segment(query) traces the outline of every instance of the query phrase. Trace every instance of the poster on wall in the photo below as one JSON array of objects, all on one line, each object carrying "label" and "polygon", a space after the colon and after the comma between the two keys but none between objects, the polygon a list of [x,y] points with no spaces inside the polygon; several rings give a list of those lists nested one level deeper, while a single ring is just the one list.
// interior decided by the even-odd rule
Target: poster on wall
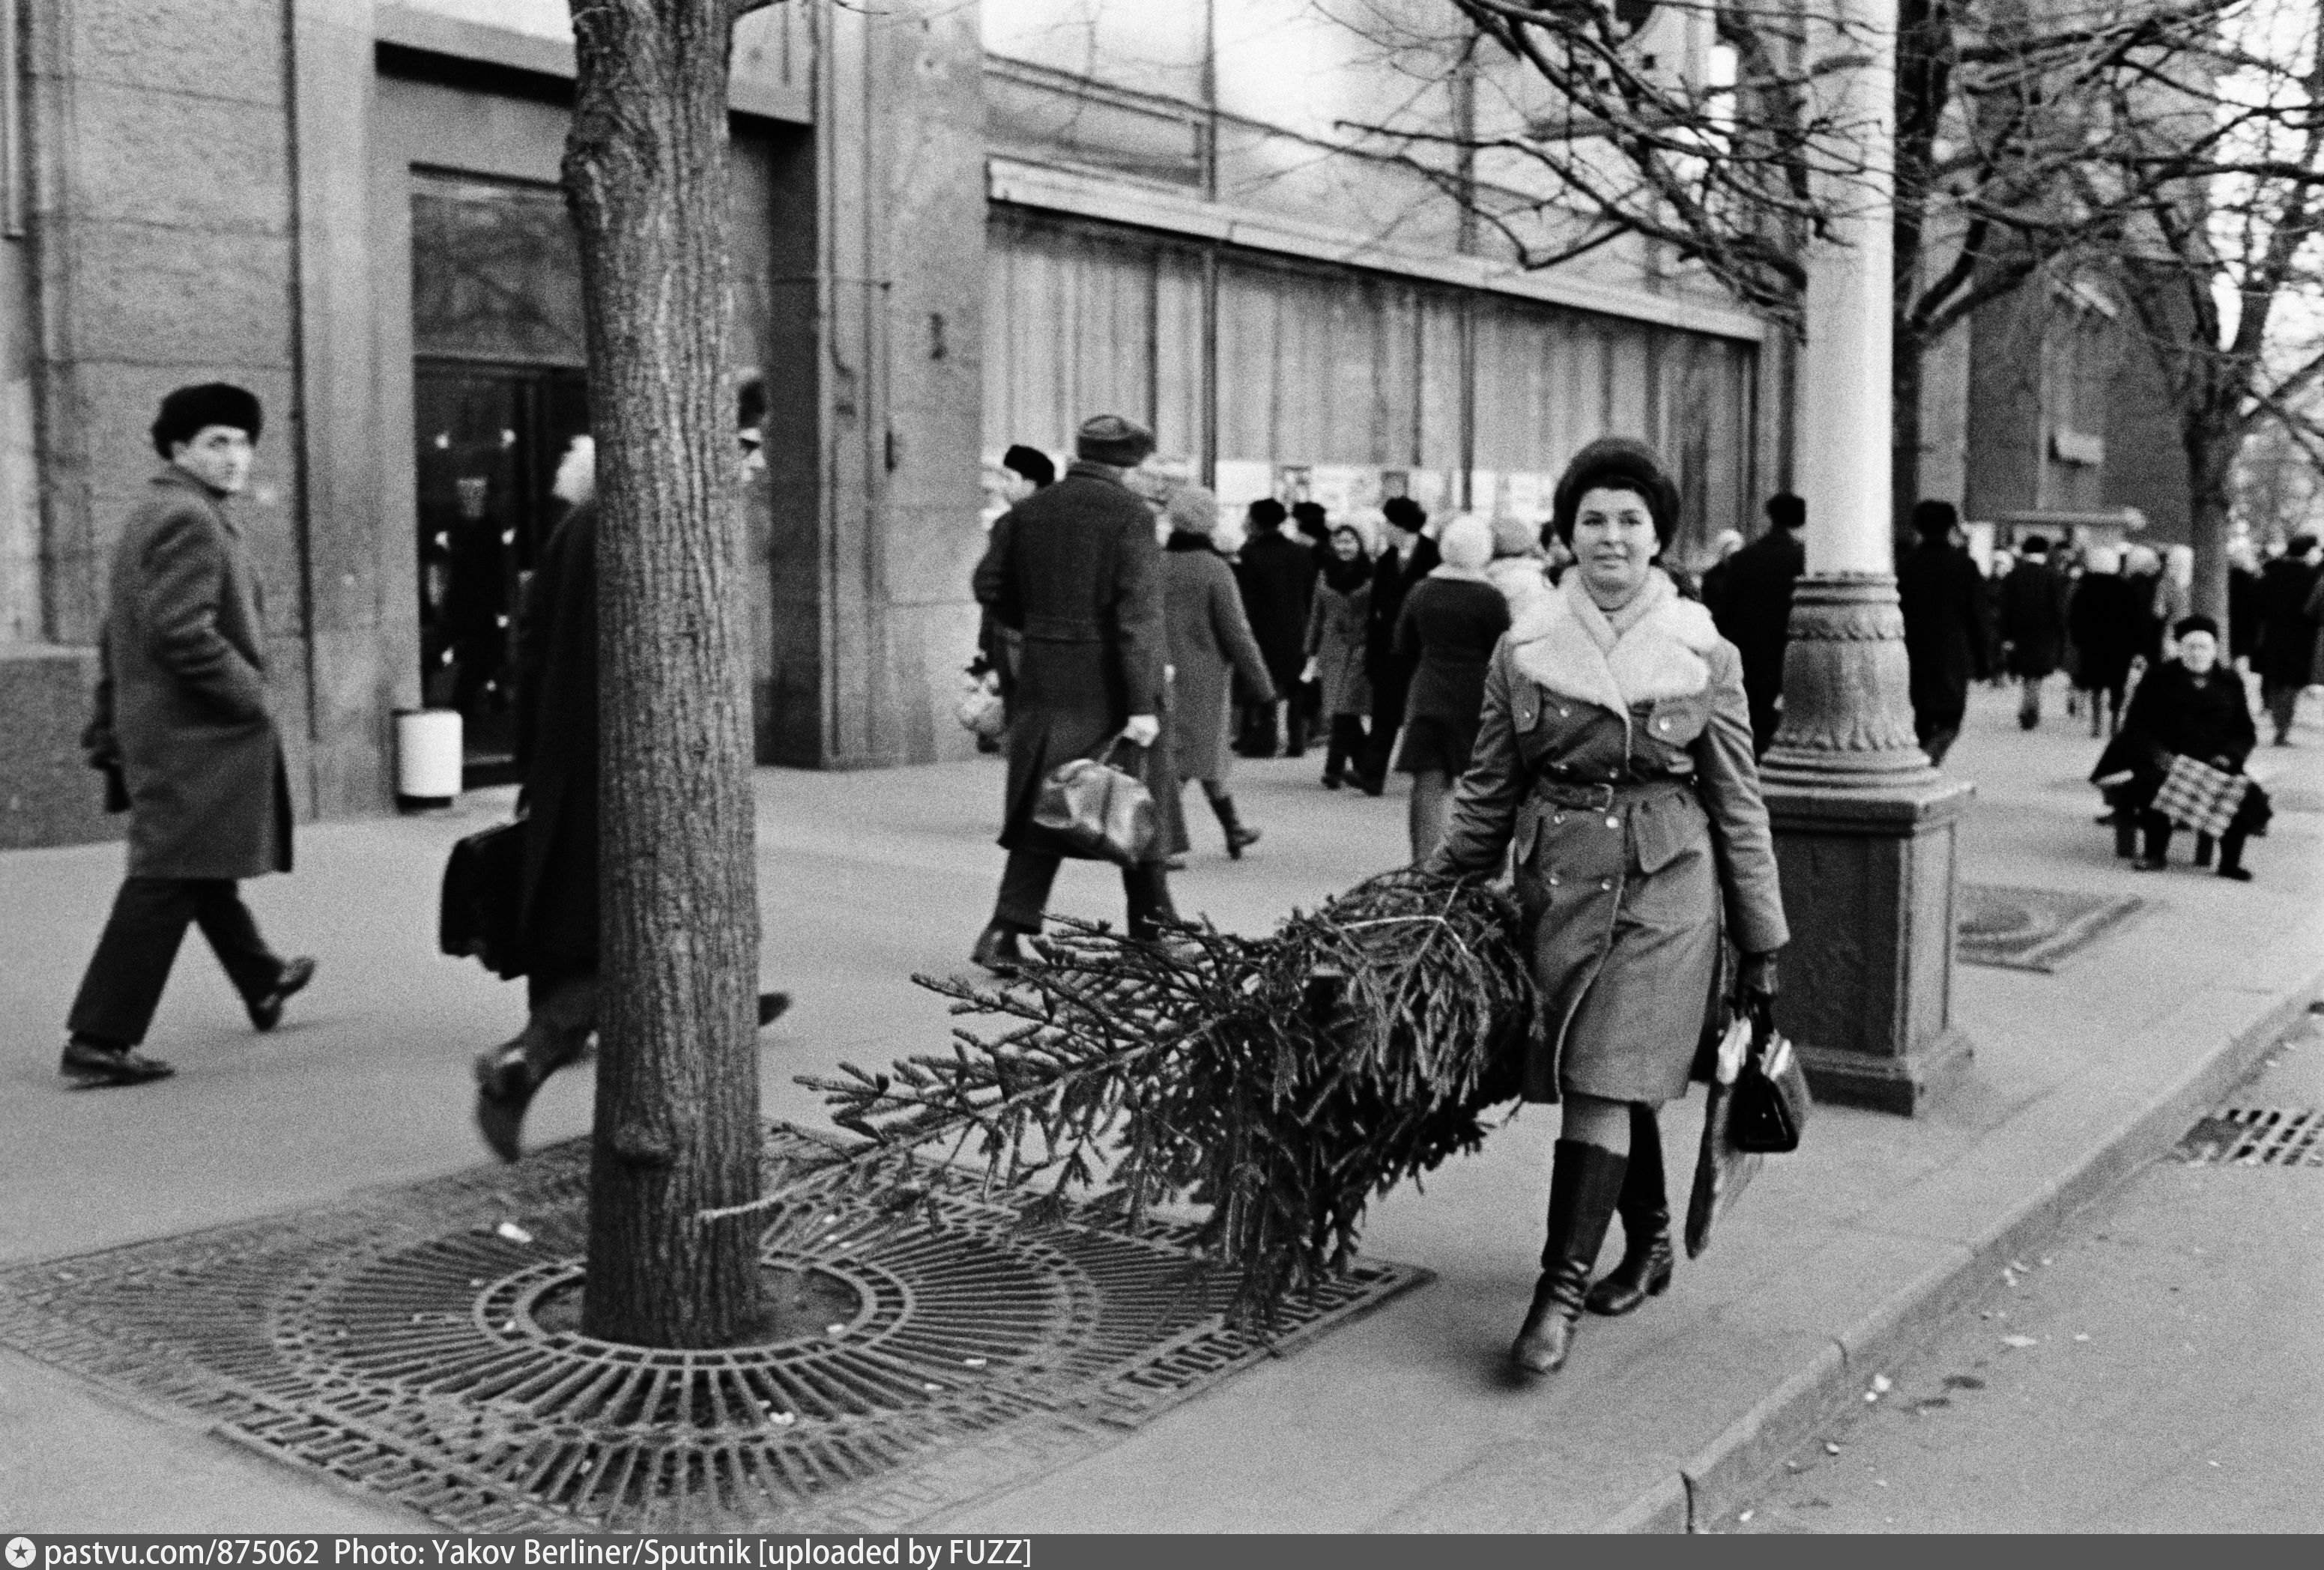
[{"label": "poster on wall", "polygon": [[1275,479],[1274,465],[1261,461],[1221,460],[1214,465],[1216,494],[1222,508],[1245,508],[1250,503],[1273,494]]},{"label": "poster on wall", "polygon": [[1447,504],[1448,476],[1444,471],[1427,469],[1414,469],[1404,472],[1406,489],[1404,492],[1433,517],[1444,511]]},{"label": "poster on wall", "polygon": [[1324,507],[1327,517],[1339,517],[1357,510],[1378,506],[1379,494],[1379,472],[1372,468],[1344,465],[1316,465],[1310,471],[1310,499]]},{"label": "poster on wall", "polygon": [[1461,510],[1488,520],[1497,514],[1501,503],[1503,475],[1498,471],[1475,469],[1469,472],[1465,503]]},{"label": "poster on wall", "polygon": [[1508,516],[1530,523],[1544,519],[1549,515],[1554,481],[1536,472],[1508,473],[1504,478],[1501,510]]},{"label": "poster on wall", "polygon": [[1311,489],[1312,471],[1310,466],[1302,464],[1283,464],[1277,467],[1273,494],[1286,509],[1312,499]]}]

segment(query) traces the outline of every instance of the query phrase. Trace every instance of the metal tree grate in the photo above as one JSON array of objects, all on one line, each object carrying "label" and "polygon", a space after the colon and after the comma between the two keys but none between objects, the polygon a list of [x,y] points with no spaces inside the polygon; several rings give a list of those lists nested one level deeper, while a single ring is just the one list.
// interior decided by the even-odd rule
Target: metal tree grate
[{"label": "metal tree grate", "polygon": [[[161,1398],[289,1462],[320,1471],[456,1529],[853,1530],[894,1529],[966,1499],[1024,1483],[1105,1444],[1268,1352],[1221,1318],[1231,1279],[1198,1270],[1185,1226],[1154,1226],[1135,1235],[1075,1224],[1028,1231],[959,1172],[933,1175],[939,1226],[879,1221],[872,1198],[833,1196],[825,1233],[807,1253],[762,1254],[770,1323],[760,1345],[702,1353],[608,1345],[577,1332],[588,1152],[579,1140],[544,1151],[513,1173],[493,1171],[371,1192],[337,1207],[0,1272],[0,1343],[144,1399]],[[1425,1271],[1360,1260],[1340,1282],[1288,1309],[1274,1349],[1312,1336],[1424,1280]],[[779,1126],[770,1133],[770,1155],[801,1137]]]},{"label": "metal tree grate", "polygon": [[2180,1155],[2189,1164],[2253,1166],[2324,1166],[2324,1111],[2274,1108],[2229,1108],[2215,1112],[2196,1125],[2180,1143]]}]

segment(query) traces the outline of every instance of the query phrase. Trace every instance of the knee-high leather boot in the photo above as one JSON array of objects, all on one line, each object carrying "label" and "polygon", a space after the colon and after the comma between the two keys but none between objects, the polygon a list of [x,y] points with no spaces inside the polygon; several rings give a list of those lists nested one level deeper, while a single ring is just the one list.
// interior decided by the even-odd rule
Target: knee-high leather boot
[{"label": "knee-high leather boot", "polygon": [[1554,1148],[1547,1236],[1542,1258],[1543,1271],[1528,1313],[1510,1353],[1513,1365],[1520,1373],[1541,1374],[1557,1371],[1565,1361],[1588,1288],[1590,1275],[1622,1189],[1628,1158],[1591,1144],[1559,1140]]},{"label": "knee-high leather boot", "polygon": [[1635,1310],[1646,1298],[1667,1290],[1674,1269],[1665,1174],[1655,1109],[1635,1102],[1630,1106],[1630,1148],[1628,1163],[1617,1207],[1624,1230],[1625,1253],[1619,1263],[1590,1289],[1584,1304],[1591,1313],[1617,1317]]}]

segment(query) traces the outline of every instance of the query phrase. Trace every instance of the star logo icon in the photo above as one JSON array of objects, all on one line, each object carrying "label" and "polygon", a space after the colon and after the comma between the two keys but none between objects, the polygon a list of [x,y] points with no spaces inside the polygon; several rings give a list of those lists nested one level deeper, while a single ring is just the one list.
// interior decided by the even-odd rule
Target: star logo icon
[{"label": "star logo icon", "polygon": [[6,1544],[5,1552],[6,1562],[11,1570],[29,1570],[35,1561],[37,1551],[34,1543],[28,1538],[19,1536],[11,1538]]}]

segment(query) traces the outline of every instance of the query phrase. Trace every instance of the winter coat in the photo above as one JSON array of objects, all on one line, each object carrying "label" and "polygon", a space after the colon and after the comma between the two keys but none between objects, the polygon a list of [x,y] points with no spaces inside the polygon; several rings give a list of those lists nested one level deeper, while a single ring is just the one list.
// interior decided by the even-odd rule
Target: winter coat
[{"label": "winter coat", "polygon": [[2238,661],[2253,656],[2258,642],[2259,574],[2236,565],[2228,570],[2229,643],[2228,656]]},{"label": "winter coat", "polygon": [[1280,529],[1257,530],[1240,550],[1239,583],[1250,626],[1267,663],[1276,690],[1286,694],[1296,687],[1305,656],[1304,644],[1315,569],[1312,546]]},{"label": "winter coat", "polygon": [[1409,672],[1405,720],[1444,720],[1462,727],[1473,727],[1480,712],[1487,667],[1495,645],[1509,625],[1506,599],[1490,583],[1434,574],[1411,591],[1400,615],[1395,647],[1396,660]]},{"label": "winter coat", "polygon": [[1505,597],[1513,622],[1521,619],[1554,592],[1539,558],[1522,555],[1511,555],[1494,558],[1485,568],[1486,575]]},{"label": "winter coat", "polygon": [[[1396,654],[1396,636],[1403,606],[1413,587],[1425,579],[1441,562],[1441,554],[1434,541],[1423,536],[1402,555],[1385,550],[1373,564],[1372,588],[1369,604],[1365,642],[1366,673],[1378,694],[1398,699],[1410,678],[1410,666],[1399,663]],[[1394,705],[1400,720],[1402,706],[1399,701]]]},{"label": "winter coat", "polygon": [[1305,651],[1317,663],[1321,696],[1320,712],[1325,716],[1360,715],[1370,712],[1374,695],[1366,672],[1365,638],[1373,587],[1367,571],[1342,579],[1345,587],[1334,587],[1329,572],[1317,579],[1306,631]]},{"label": "winter coat", "polygon": [[1076,461],[1065,477],[1022,501],[995,522],[973,580],[976,597],[1000,622],[1023,635],[1010,725],[1002,847],[1076,855],[1069,843],[1039,829],[1030,821],[1042,782],[1058,765],[1101,752],[1133,714],[1163,714],[1167,654],[1160,565],[1151,510],[1104,466]]},{"label": "winter coat", "polygon": [[1983,578],[1967,551],[1945,543],[1921,543],[1900,556],[1895,572],[1909,669],[1910,702],[1917,719],[1952,722],[1965,713],[1969,682],[1988,673],[1987,597]]},{"label": "winter coat", "polygon": [[1795,531],[1776,528],[1734,553],[1728,560],[1716,612],[1716,629],[1739,653],[1745,688],[1763,708],[1780,694],[1794,585],[1805,566],[1804,545]]},{"label": "winter coat", "polygon": [[2277,688],[2303,686],[2310,683],[2318,628],[2305,609],[2320,579],[2316,565],[2282,556],[2264,565],[2256,597],[2257,641],[2253,666],[2265,685]]},{"label": "winter coat", "polygon": [[1170,666],[1169,724],[1178,779],[1221,780],[1227,769],[1226,735],[1231,702],[1230,667],[1255,701],[1273,702],[1275,693],[1268,670],[1250,628],[1231,568],[1203,536],[1174,533],[1161,559],[1166,639]]},{"label": "winter coat", "polygon": [[100,638],[100,675],[85,743],[92,762],[118,767],[130,801],[127,874],[140,878],[242,879],[292,868],[290,786],[277,730],[269,713],[263,597],[235,524],[221,501],[186,471],[169,464],[156,473],[124,528],[113,555],[106,620]]},{"label": "winter coat", "polygon": [[[2129,782],[2107,787],[2107,797],[2116,807],[2139,811],[2150,803],[2167,775],[2172,757],[2182,755],[2238,774],[2258,739],[2245,678],[2228,666],[2216,665],[2200,684],[2175,659],[2150,669],[2133,694],[2120,730],[2105,749],[2090,776],[2095,784],[2129,773]],[[2263,792],[2252,804],[2255,809],[2266,801]]]},{"label": "winter coat", "polygon": [[527,817],[521,927],[530,972],[536,984],[598,968],[599,757],[596,537],[597,510],[586,501],[568,511],[542,546],[526,594],[519,630],[515,748]]},{"label": "winter coat", "polygon": [[2017,563],[2002,583],[1999,601],[2000,631],[2009,646],[2008,669],[2014,676],[2044,678],[2060,667],[2066,635],[2063,612],[2061,579],[2043,562],[2029,558]]},{"label": "winter coat", "polygon": [[2126,683],[2133,658],[2146,652],[2144,634],[2150,619],[2142,615],[2136,588],[2118,573],[2087,573],[2078,581],[2069,604],[2068,621],[2070,638],[2079,654],[2078,685],[2095,692],[2120,688]]},{"label": "winter coat", "polygon": [[1720,635],[1709,613],[1656,574],[1619,635],[1573,576],[1499,645],[1489,663],[1483,720],[1472,762],[1454,793],[1445,840],[1427,865],[1436,872],[1498,874],[1509,854],[1541,1009],[1523,1079],[1526,1099],[1554,1100],[1563,1092],[1658,1103],[1683,1091],[1720,975],[1722,934],[1745,953],[1774,952],[1788,941],[1769,822],[1761,795],[1738,652]]}]

